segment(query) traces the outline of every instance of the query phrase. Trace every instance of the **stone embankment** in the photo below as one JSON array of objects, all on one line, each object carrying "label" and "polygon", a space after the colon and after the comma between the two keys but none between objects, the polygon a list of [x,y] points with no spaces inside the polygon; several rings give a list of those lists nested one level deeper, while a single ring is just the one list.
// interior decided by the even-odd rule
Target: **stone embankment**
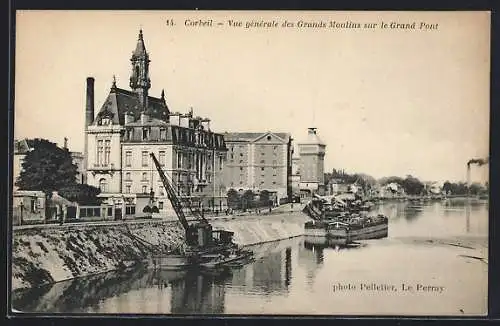
[{"label": "stone embankment", "polygon": [[[29,288],[60,281],[124,268],[145,262],[152,252],[160,253],[169,251],[183,245],[184,232],[179,222],[171,221],[160,221],[151,220],[133,223],[86,225],[69,225],[34,228],[15,229],[13,233],[12,246],[12,289]],[[250,216],[215,219],[211,222],[215,229],[222,228],[235,232],[234,241],[241,245],[248,245],[295,237],[303,234],[303,224],[307,218],[299,213],[289,212],[270,216]]]},{"label": "stone embankment", "polygon": [[[130,264],[144,261],[152,251],[170,250],[182,244],[183,233],[179,223],[165,223],[149,221],[144,223],[109,225],[66,226],[45,228],[35,228],[14,230],[12,242],[12,289],[31,287],[78,277],[120,269]],[[142,239],[147,239],[148,244]]]}]

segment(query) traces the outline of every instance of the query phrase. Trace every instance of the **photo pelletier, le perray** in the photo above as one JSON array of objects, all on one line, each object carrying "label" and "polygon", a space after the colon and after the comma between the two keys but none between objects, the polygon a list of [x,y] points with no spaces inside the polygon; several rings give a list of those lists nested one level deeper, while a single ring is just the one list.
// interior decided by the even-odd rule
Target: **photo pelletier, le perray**
[{"label": "photo pelletier, le perray", "polygon": [[113,314],[212,315],[485,316],[488,312],[488,270],[490,14],[486,12],[358,12],[102,11],[41,11],[16,11],[15,42],[15,84],[13,158],[10,306],[12,314]]}]

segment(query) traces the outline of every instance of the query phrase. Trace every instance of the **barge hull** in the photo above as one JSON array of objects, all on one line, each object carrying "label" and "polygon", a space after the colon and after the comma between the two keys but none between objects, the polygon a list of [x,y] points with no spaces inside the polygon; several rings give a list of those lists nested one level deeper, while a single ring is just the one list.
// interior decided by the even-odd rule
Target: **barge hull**
[{"label": "barge hull", "polygon": [[370,226],[359,229],[353,229],[347,230],[343,228],[339,229],[329,229],[327,233],[328,237],[341,238],[345,237],[352,241],[361,240],[376,239],[383,238],[388,236],[388,224],[382,224],[380,225]]}]

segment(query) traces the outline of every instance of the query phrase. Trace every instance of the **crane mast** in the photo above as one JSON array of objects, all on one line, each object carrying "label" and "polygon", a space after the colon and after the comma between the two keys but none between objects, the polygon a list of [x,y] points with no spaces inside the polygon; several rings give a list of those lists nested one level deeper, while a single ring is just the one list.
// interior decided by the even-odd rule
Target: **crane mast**
[{"label": "crane mast", "polygon": [[[185,231],[186,237],[186,243],[190,246],[196,248],[201,248],[209,246],[213,243],[213,232],[212,227],[208,221],[200,214],[195,214],[189,205],[188,207],[195,218],[199,220],[199,222],[190,225],[184,212],[182,203],[176,193],[174,188],[163,171],[159,162],[153,153],[149,153],[159,174],[161,180],[166,190],[167,196],[170,201],[175,212]],[[225,232],[228,234],[232,234],[232,232]],[[225,237],[230,241],[230,237]]]},{"label": "crane mast", "polygon": [[[233,232],[225,230],[213,230],[209,222],[200,214],[198,215],[194,214],[195,217],[200,220],[198,223],[189,224],[184,212],[182,203],[177,195],[173,186],[163,171],[159,162],[153,153],[149,153],[158,172],[172,206],[185,231],[187,248],[183,250],[183,255],[187,257],[190,263],[198,263],[206,259],[211,259],[210,256],[203,255],[217,254],[221,257],[227,257],[239,247],[232,241]],[[239,252],[240,257],[247,257],[248,253],[243,253]],[[194,213],[189,205],[188,207],[192,213]],[[214,264],[219,264],[220,263],[214,262]],[[235,260],[234,256],[231,260]]]},{"label": "crane mast", "polygon": [[176,196],[175,191],[171,184],[168,180],[165,174],[161,168],[161,166],[154,154],[155,153],[149,153],[159,174],[161,180],[166,191],[168,197],[176,214],[184,229],[187,231],[189,227],[189,224],[182,208],[182,205],[178,197]]}]

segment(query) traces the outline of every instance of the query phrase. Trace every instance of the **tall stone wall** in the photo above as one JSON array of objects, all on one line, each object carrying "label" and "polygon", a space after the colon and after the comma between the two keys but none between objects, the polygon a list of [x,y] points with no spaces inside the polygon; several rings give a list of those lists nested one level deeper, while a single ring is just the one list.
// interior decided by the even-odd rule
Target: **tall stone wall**
[{"label": "tall stone wall", "polygon": [[[169,251],[183,245],[184,231],[177,221],[149,221],[140,223],[108,224],[79,226],[69,225],[23,229],[14,230],[12,245],[12,289],[35,287],[60,281],[124,268],[136,264],[141,264],[147,261],[151,253],[159,253]],[[305,216],[292,217],[288,214],[265,216],[259,218],[237,217],[226,220],[211,221],[214,228],[221,228],[235,232],[234,241],[240,245],[248,245],[278,240],[302,235]]]}]

